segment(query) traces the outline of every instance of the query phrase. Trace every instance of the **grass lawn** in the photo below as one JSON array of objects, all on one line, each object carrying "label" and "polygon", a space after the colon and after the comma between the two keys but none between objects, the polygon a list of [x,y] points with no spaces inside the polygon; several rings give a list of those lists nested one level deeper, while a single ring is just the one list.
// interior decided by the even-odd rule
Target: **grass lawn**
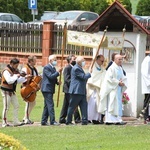
[{"label": "grass lawn", "polygon": [[[0,132],[10,135],[17,139],[25,146],[30,150],[100,150],[98,149],[107,150],[149,150],[150,148],[150,139],[149,141],[150,133],[150,129],[149,131],[150,126],[146,125],[140,125],[136,126],[134,125],[118,126],[94,125],[80,126],[82,125],[68,126],[64,125],[58,126],[41,127],[40,125],[36,126],[32,125],[30,126],[14,127],[4,128],[0,128]],[[35,122],[40,122],[43,108],[43,98],[41,92],[38,92],[37,98],[36,102],[37,102],[36,106],[33,111],[31,116],[32,120],[37,121]],[[18,85],[17,91],[18,89],[17,93],[19,100],[20,105],[19,114],[19,119],[22,120],[24,112],[24,103],[21,98],[19,91],[20,89]],[[59,116],[63,98],[63,92],[60,95],[60,100],[59,107],[55,107],[56,117],[57,122],[59,117]],[[12,105],[9,111],[9,121],[12,121]],[[2,111],[2,99],[0,105]],[[56,101],[57,92],[55,95],[55,103]]]}]

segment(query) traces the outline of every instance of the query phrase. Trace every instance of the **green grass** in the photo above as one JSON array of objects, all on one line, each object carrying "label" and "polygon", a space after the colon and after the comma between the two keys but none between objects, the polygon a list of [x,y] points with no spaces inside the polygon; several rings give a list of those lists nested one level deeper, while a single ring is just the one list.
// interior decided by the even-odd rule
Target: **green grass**
[{"label": "green grass", "polygon": [[[17,139],[30,150],[101,150],[99,149],[106,150],[150,150],[150,144],[149,137],[150,133],[149,126],[141,125],[136,126],[132,125],[122,126],[117,126],[95,125],[91,125],[83,126],[79,125],[73,126],[64,126],[66,125],[57,126],[41,127],[40,125],[36,126],[33,125],[29,126],[16,127],[4,128],[0,128],[0,132],[4,133],[8,135],[12,136]],[[35,121],[40,122],[42,114],[43,106],[43,98],[41,92],[39,91],[37,96],[36,105],[32,113],[31,118]],[[19,114],[19,119],[22,120],[24,112],[24,105],[25,105],[20,96],[19,89],[19,85],[17,89],[17,93],[19,100],[20,105]],[[63,92],[60,95],[60,100],[59,107],[55,107],[56,117],[57,122],[59,117],[59,116],[63,98]],[[9,111],[9,121],[11,121],[12,115],[12,105]],[[0,101],[0,107],[2,111],[2,101]],[[57,93],[56,91],[55,98],[55,103],[56,101]]]}]

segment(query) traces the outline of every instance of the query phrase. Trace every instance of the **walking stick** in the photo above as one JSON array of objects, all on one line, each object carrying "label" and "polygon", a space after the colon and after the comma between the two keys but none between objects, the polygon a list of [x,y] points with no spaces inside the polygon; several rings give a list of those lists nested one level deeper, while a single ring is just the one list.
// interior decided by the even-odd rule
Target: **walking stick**
[{"label": "walking stick", "polygon": [[[61,55],[61,68],[63,65],[63,60],[64,54],[64,50],[66,46],[66,42],[67,30],[67,28],[66,23],[67,25],[66,21],[64,26],[63,33],[63,41]],[[58,89],[57,102],[57,108],[59,104],[60,88],[60,84],[59,84]],[[61,70],[59,77],[59,83],[62,83],[61,82],[62,72]]]},{"label": "walking stick", "polygon": [[106,29],[104,31],[103,36],[99,45],[95,56],[92,62],[90,70],[91,68],[91,71],[96,60],[96,58],[98,54],[100,48],[103,42],[105,35],[107,31],[108,26],[106,26]]}]

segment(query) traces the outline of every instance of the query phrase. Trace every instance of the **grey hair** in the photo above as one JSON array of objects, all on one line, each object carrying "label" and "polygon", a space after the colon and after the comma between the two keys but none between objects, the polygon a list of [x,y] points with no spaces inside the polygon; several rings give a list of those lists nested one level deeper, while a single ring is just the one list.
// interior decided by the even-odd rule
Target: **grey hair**
[{"label": "grey hair", "polygon": [[55,57],[56,59],[56,55],[49,55],[48,59],[49,61],[54,59]]},{"label": "grey hair", "polygon": [[79,63],[83,62],[81,61],[85,59],[84,58],[83,56],[78,56],[76,59],[77,64],[78,63]]}]

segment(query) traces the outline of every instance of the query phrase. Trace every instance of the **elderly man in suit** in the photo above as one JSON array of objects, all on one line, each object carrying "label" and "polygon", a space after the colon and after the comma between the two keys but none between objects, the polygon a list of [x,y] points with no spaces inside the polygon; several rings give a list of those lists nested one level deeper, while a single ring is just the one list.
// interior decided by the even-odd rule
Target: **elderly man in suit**
[{"label": "elderly man in suit", "polygon": [[81,111],[82,119],[82,125],[87,125],[87,108],[86,91],[86,83],[89,77],[90,79],[91,75],[90,73],[85,74],[84,70],[82,68],[85,64],[84,57],[80,56],[79,55],[76,59],[76,65],[72,68],[71,73],[71,81],[69,89],[70,97],[71,97],[69,106],[67,114],[67,118],[66,125],[72,125],[72,116],[75,109],[79,105]]},{"label": "elderly man in suit", "polygon": [[49,64],[46,65],[43,70],[43,77],[41,85],[41,89],[44,99],[44,106],[42,118],[41,125],[48,125],[47,121],[49,116],[50,118],[50,125],[59,125],[55,120],[54,103],[53,99],[53,95],[55,92],[55,87],[56,83],[57,85],[61,84],[57,81],[57,76],[58,78],[59,74],[62,70],[62,68],[59,68],[57,72],[55,68],[55,67],[57,64],[57,59],[55,55],[50,55],[49,58]]},{"label": "elderly man in suit", "polygon": [[[71,72],[72,68],[76,63],[75,59],[76,59],[75,55],[69,55],[66,59],[68,63],[68,64],[64,69],[63,74],[64,80],[63,89],[64,95],[64,99],[61,111],[59,122],[59,123],[63,124],[61,123],[66,123],[66,118],[69,105],[70,98],[69,89],[71,78]],[[78,109],[79,108],[76,108],[74,113],[74,117],[75,123],[80,123],[80,115]]]}]

